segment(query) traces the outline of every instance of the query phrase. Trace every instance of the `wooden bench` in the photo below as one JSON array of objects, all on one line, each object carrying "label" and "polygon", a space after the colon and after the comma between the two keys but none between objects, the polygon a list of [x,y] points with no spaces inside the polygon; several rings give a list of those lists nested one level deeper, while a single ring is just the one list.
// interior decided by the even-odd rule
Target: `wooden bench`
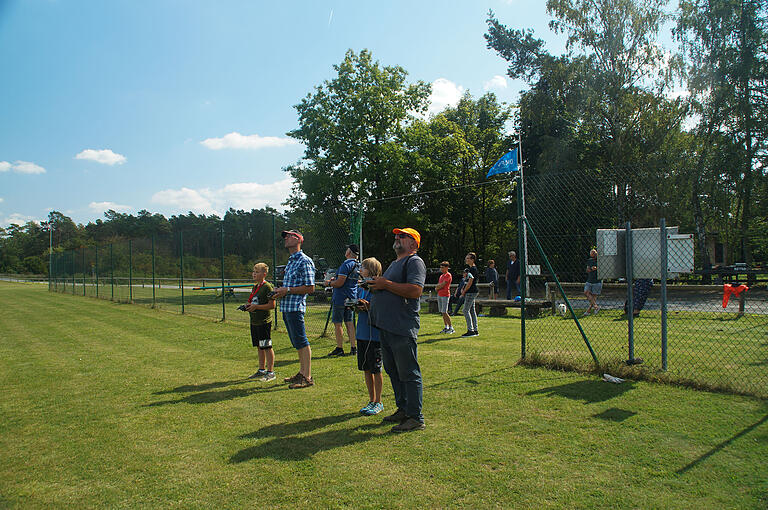
[{"label": "wooden bench", "polygon": [[[519,301],[500,299],[495,300],[485,299],[475,299],[475,307],[478,314],[482,312],[483,307],[489,307],[489,316],[497,317],[507,315],[507,308],[521,308],[521,302]],[[540,316],[542,309],[549,309],[553,306],[550,301],[538,299],[532,299],[530,298],[526,300],[526,318],[536,318]],[[437,298],[428,296],[425,300],[429,308],[429,313],[439,313],[438,309]]]}]

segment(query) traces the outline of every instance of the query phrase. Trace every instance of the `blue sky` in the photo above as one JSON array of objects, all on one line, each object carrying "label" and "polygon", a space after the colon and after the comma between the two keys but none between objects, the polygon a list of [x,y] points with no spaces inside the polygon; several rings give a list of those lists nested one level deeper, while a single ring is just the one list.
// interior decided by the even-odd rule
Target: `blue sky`
[{"label": "blue sky", "polygon": [[506,63],[486,48],[483,37],[488,9],[493,9],[501,21],[515,28],[533,28],[555,54],[564,51],[563,38],[550,33],[543,1],[504,0],[472,1],[263,1],[123,0],[98,1],[0,0],[0,226],[45,219],[49,210],[59,210],[82,224],[100,218],[106,208],[134,214],[142,209],[167,215],[192,212],[221,215],[230,207],[248,210],[269,205],[279,208],[291,186],[283,167],[300,159],[303,149],[284,134],[298,125],[294,105],[333,73],[332,65],[339,63],[347,50],[369,49],[382,65],[400,65],[409,72],[409,80],[434,83],[432,111],[439,111],[468,90],[476,97],[491,89],[502,101],[515,102],[523,84],[505,78]]}]

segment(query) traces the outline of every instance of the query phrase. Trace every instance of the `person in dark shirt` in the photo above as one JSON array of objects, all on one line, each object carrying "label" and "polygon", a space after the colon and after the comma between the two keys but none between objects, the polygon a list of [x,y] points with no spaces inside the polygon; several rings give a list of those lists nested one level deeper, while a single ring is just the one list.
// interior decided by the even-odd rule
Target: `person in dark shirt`
[{"label": "person in dark shirt", "polygon": [[465,299],[464,310],[464,314],[467,325],[467,332],[461,337],[472,337],[479,336],[477,314],[475,308],[474,303],[479,291],[477,285],[479,271],[475,263],[477,257],[475,253],[471,252],[466,255],[465,260],[467,264],[467,280],[462,291],[462,295]]},{"label": "person in dark shirt", "polygon": [[516,252],[510,250],[509,255],[509,260],[507,264],[506,280],[507,288],[507,300],[512,300],[512,289],[515,288],[518,296],[520,293],[520,268],[519,261],[516,256]]},{"label": "person in dark shirt", "polygon": [[589,302],[589,306],[584,314],[585,316],[591,313],[597,314],[599,308],[596,303],[597,296],[601,295],[602,282],[597,279],[597,251],[593,248],[590,252],[590,257],[587,261],[586,265],[587,279],[584,289],[584,292]]},{"label": "person in dark shirt", "polygon": [[486,268],[485,275],[486,280],[490,285],[490,299],[495,299],[498,292],[498,272],[495,266],[495,261],[492,259],[488,261],[488,267]]}]

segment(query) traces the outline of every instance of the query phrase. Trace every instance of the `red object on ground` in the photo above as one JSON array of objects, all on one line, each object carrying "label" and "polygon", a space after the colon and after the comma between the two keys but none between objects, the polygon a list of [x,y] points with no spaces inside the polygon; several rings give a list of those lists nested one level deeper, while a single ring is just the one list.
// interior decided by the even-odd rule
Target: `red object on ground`
[{"label": "red object on ground", "polygon": [[724,289],[722,305],[725,309],[729,301],[731,295],[738,296],[741,292],[748,291],[749,287],[743,284],[739,285],[727,284],[722,285]]}]

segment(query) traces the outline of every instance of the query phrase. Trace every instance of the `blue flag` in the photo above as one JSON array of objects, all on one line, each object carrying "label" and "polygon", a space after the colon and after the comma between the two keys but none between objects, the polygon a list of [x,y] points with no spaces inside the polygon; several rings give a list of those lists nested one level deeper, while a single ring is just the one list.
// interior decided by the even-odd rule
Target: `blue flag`
[{"label": "blue flag", "polygon": [[498,174],[515,172],[519,170],[517,154],[517,149],[513,149],[504,155],[491,167],[486,176],[487,179],[492,176]]}]

